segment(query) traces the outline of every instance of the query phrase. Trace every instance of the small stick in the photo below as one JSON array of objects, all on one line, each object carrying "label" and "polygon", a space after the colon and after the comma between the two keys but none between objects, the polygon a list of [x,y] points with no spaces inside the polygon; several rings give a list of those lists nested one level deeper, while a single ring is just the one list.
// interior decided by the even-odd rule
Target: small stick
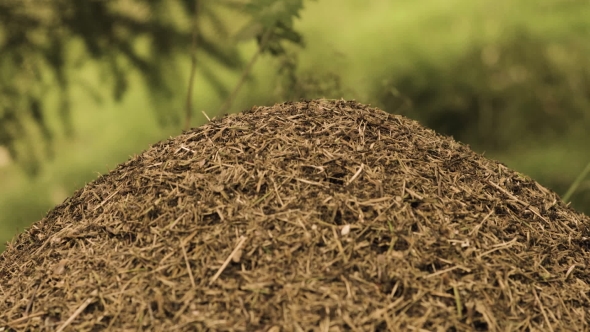
[{"label": "small stick", "polygon": [[550,331],[552,332],[554,331],[549,321],[548,317],[540,300],[534,287],[535,286],[531,287],[535,298],[538,304],[544,318],[547,324]]},{"label": "small stick", "polygon": [[90,297],[68,318],[65,323],[56,330],[56,332],[62,332],[78,315],[84,311],[87,306],[94,300],[94,297]]},{"label": "small stick", "polygon": [[8,326],[20,323],[34,317],[42,316],[46,314],[46,312],[40,312],[32,314],[10,321],[7,325],[9,325]]},{"label": "small stick", "polygon": [[196,285],[194,279],[190,266],[190,265],[185,248],[183,243],[182,242],[180,243],[183,255],[185,260],[186,266],[189,276],[191,283],[191,284],[195,290],[196,289]]},{"label": "small stick", "polygon": [[459,319],[463,318],[462,317],[462,311],[463,309],[459,292],[456,286],[454,284],[453,289],[456,304],[457,314]]},{"label": "small stick", "polygon": [[206,117],[209,122],[211,121],[210,117],[205,113],[206,112],[202,110],[202,112],[201,110],[202,114]]},{"label": "small stick", "polygon": [[464,269],[466,269],[459,266],[455,266],[435,272],[428,275],[423,276],[422,278],[426,279],[452,271],[459,268]]},{"label": "small stick", "polygon": [[94,211],[100,208],[101,207],[116,194],[117,194],[119,190],[117,189],[104,200],[97,206],[92,210]]},{"label": "small stick", "polygon": [[232,259],[234,255],[238,252],[245,241],[247,237],[241,236],[240,240],[235,248],[227,258],[217,272],[212,278],[209,283],[210,286],[214,283],[224,270]]},{"label": "small stick", "polygon": [[353,176],[348,182],[347,185],[351,184],[354,180],[356,180],[362,171],[364,167],[364,164],[361,164],[361,165],[357,171]]},{"label": "small stick", "polygon": [[548,220],[542,216],[537,212],[533,209],[529,207],[531,207],[531,205],[519,199],[507,191],[491,181],[487,181],[490,185],[497,189],[506,195],[510,198],[521,204],[523,207],[527,209],[542,220],[548,223]]},{"label": "small stick", "polygon": [[38,290],[40,287],[40,282],[35,289],[26,307],[25,312],[25,316],[28,316],[32,307],[32,305],[36,296],[36,294]]},{"label": "small stick", "polygon": [[336,243],[345,263],[348,263],[348,258],[345,253],[341,243],[339,239],[338,240],[338,235],[336,231],[336,227],[332,227],[333,232]]},{"label": "small stick", "polygon": [[567,279],[571,273],[572,273],[576,266],[576,264],[574,264],[569,268],[568,269],[565,276],[564,280],[568,280]]}]

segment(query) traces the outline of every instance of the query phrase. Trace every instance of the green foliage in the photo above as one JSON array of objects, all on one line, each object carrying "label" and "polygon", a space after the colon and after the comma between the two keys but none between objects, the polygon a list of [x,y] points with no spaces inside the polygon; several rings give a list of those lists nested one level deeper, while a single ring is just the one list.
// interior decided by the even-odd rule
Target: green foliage
[{"label": "green foliage", "polygon": [[251,22],[244,27],[237,36],[242,39],[248,39],[255,37],[258,44],[258,49],[252,57],[244,70],[238,82],[229,96],[218,111],[218,115],[225,115],[244,84],[249,77],[260,55],[267,52],[274,56],[286,56],[286,51],[282,42],[289,41],[297,45],[303,45],[301,36],[293,28],[293,22],[294,18],[299,17],[299,12],[303,7],[303,0],[254,0],[245,6],[245,9],[252,18]]},{"label": "green foliage", "polygon": [[409,71],[392,73],[386,80],[385,84],[376,86],[378,98],[385,108],[417,119],[433,129],[469,143],[482,150],[498,151],[522,142],[547,142],[561,138],[578,124],[590,122],[590,49],[586,48],[584,40],[574,39],[549,42],[525,33],[518,33],[509,39],[477,46],[463,56],[451,62],[440,65],[422,61]]},{"label": "green foliage", "polygon": [[[0,144],[8,147],[13,158],[27,166],[31,174],[38,168],[33,166],[41,156],[35,153],[34,144],[28,139],[37,133],[42,135],[43,140],[50,142],[54,135],[46,116],[48,110],[44,102],[47,96],[58,94],[60,98],[58,107],[62,127],[67,135],[75,131],[71,124],[69,91],[77,70],[90,61],[102,65],[105,82],[111,86],[112,95],[117,101],[123,97],[129,85],[132,72],[139,73],[149,89],[156,105],[162,105],[162,101],[174,96],[174,85],[185,79],[182,74],[175,57],[188,49],[191,39],[189,24],[189,15],[198,1],[202,2],[199,19],[214,27],[215,34],[198,34],[199,50],[223,66],[236,70],[242,65],[235,45],[226,42],[229,38],[226,24],[218,14],[219,6],[237,10],[243,5],[236,1],[175,0],[130,0],[124,1],[106,0],[77,0],[31,1],[1,0],[0,8]],[[158,107],[156,114],[162,124],[178,122],[178,113],[164,111],[165,107]],[[226,93],[216,74],[204,68],[203,73],[217,89],[218,93]]]},{"label": "green foliage", "polygon": [[373,92],[378,105],[391,112],[401,114],[415,119],[439,132],[450,135],[492,158],[503,161],[511,167],[526,173],[544,185],[560,193],[566,193],[564,198],[580,211],[590,214],[590,182],[582,169],[588,163],[586,143],[590,138],[587,128],[590,124],[590,49],[587,44],[587,32],[549,36],[518,28],[498,39],[475,42],[458,56],[438,62],[426,53],[412,53],[413,64],[404,68],[395,68],[385,73],[373,86]]},{"label": "green foliage", "polygon": [[254,0],[246,5],[246,9],[253,15],[255,21],[256,21],[266,28],[270,28],[280,23],[292,29],[294,16],[299,18],[299,12],[303,7],[303,0]]},{"label": "green foliage", "polygon": [[[106,88],[111,90],[111,97],[120,102],[129,87],[132,74],[138,73],[149,90],[156,116],[161,125],[178,125],[181,113],[177,111],[169,111],[169,101],[183,90],[188,79],[179,66],[180,60],[188,54],[191,46],[198,52],[228,69],[236,71],[242,68],[242,62],[238,54],[236,41],[257,39],[261,53],[267,52],[274,56],[285,54],[283,40],[302,46],[302,36],[293,29],[293,22],[303,7],[303,0],[254,0],[250,1],[224,0],[63,0],[28,2],[0,0],[0,130],[0,145],[7,146],[13,158],[18,161],[33,175],[37,172],[39,159],[51,155],[52,142],[56,129],[52,127],[47,119],[49,111],[45,101],[49,95],[59,95],[59,115],[64,133],[71,136],[75,129],[71,124],[70,87],[76,78],[74,73],[90,62],[100,64],[105,85],[89,92],[94,97]],[[211,66],[199,63],[198,70],[209,82],[221,98],[228,96],[228,89]],[[232,23],[221,16],[229,10],[252,18],[236,39],[230,38]],[[41,135],[47,147],[37,150],[31,137]],[[248,76],[251,69],[251,64],[244,70],[244,77]],[[240,83],[229,98],[233,99],[240,87]],[[185,119],[190,122],[190,106]]]},{"label": "green foliage", "polygon": [[279,58],[279,63],[277,72],[278,83],[275,88],[274,93],[277,97],[276,99],[282,101],[297,101],[303,99],[310,99],[321,98],[336,99],[340,98],[348,92],[348,89],[344,87],[340,73],[328,70],[301,70],[298,55],[294,52],[287,52]]},{"label": "green foliage", "polygon": [[[245,6],[245,10],[252,16],[252,20],[239,34],[240,38],[247,39],[256,38],[263,52],[268,52],[273,55],[285,54],[285,49],[281,42],[288,41],[297,44],[302,44],[302,38],[300,34],[294,30],[293,25],[294,19],[299,17],[299,13],[303,8],[303,0],[253,0]],[[264,39],[265,34],[268,34],[267,40]]]}]

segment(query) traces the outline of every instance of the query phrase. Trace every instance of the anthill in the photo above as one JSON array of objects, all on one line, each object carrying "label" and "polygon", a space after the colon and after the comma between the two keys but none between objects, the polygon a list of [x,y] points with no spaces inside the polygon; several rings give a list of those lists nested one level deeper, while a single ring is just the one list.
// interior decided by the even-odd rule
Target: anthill
[{"label": "anthill", "polygon": [[410,120],[353,102],[318,100],[255,108],[238,115],[224,117],[156,145],[82,188],[13,241],[0,257],[0,325],[7,331],[513,331],[590,330],[590,218],[571,210],[553,193],[532,180]]}]

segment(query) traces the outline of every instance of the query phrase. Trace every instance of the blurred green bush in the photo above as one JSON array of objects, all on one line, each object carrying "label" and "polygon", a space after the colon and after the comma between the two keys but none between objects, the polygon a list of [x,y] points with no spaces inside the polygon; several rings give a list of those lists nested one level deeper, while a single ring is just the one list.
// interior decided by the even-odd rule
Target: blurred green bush
[{"label": "blurred green bush", "polygon": [[[435,63],[417,54],[415,64],[405,70],[388,73],[380,82],[375,84],[373,91],[380,106],[389,111],[413,118],[431,128],[471,145],[475,150],[497,156],[518,148],[536,148],[556,143],[564,149],[574,146],[581,147],[577,163],[590,162],[590,154],[583,152],[590,136],[588,129],[590,125],[590,50],[586,39],[574,37],[552,41],[521,29],[501,40],[491,43],[482,43],[475,45],[461,57],[442,63]],[[573,205],[590,214],[590,182],[585,181],[574,196]],[[542,178],[544,183],[561,194],[568,188],[561,175]],[[571,181],[577,174],[567,177]],[[530,175],[535,177],[534,171]]]}]

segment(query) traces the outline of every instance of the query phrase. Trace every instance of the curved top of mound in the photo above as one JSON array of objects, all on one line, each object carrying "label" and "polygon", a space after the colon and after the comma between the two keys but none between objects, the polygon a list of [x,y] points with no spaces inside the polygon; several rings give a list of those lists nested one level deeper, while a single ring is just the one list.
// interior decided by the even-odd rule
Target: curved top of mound
[{"label": "curved top of mound", "polygon": [[0,325],[12,330],[107,331],[139,330],[328,331],[420,330],[426,331],[588,330],[590,326],[590,219],[566,207],[556,195],[530,179],[408,119],[353,102],[320,100],[254,108],[239,115],[224,117],[156,145],[79,190],[15,240],[0,257]]}]

